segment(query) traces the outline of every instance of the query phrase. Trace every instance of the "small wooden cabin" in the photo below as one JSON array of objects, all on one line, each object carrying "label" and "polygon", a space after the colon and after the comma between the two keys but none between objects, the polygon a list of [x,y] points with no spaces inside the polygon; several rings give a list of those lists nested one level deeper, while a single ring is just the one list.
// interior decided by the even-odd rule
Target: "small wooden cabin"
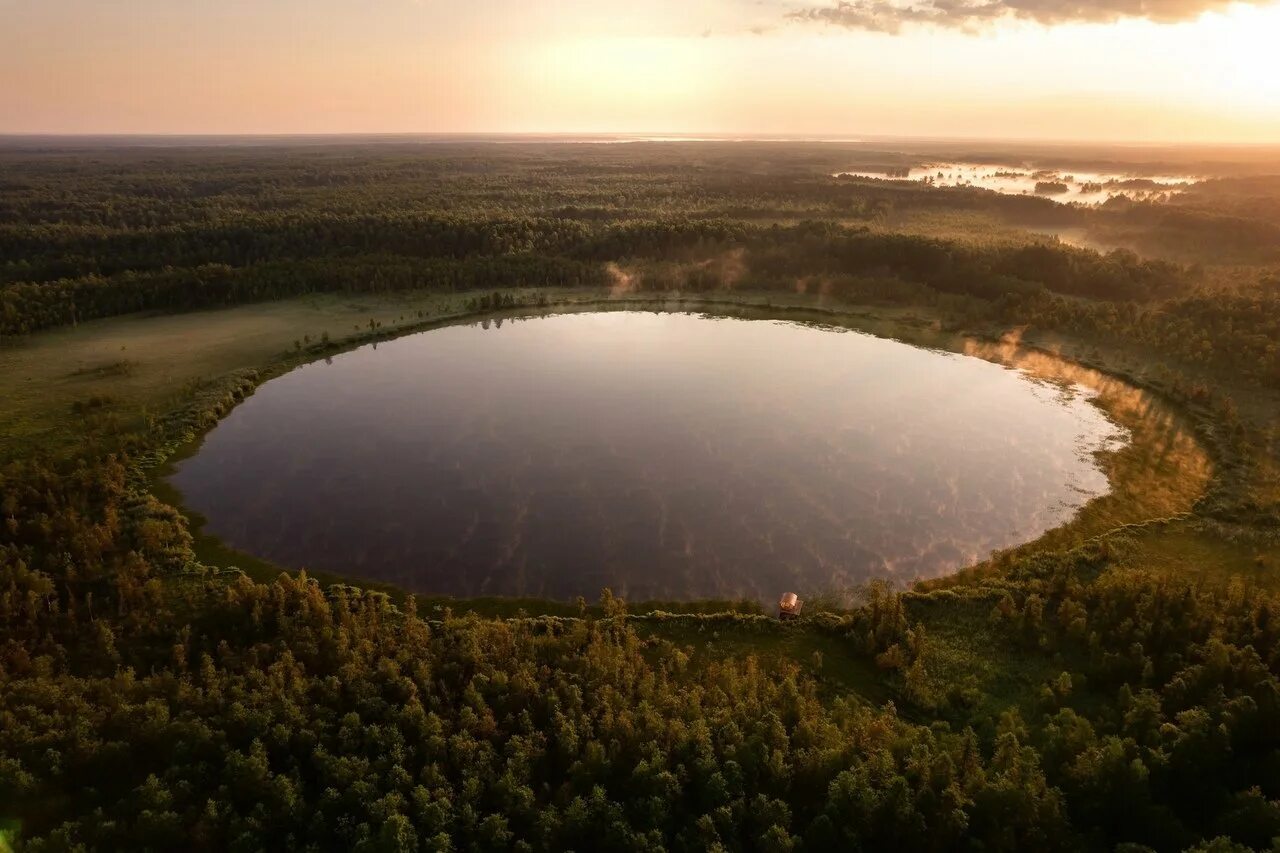
[{"label": "small wooden cabin", "polygon": [[800,616],[803,605],[803,601],[793,592],[787,592],[782,595],[779,602],[779,619],[783,620],[794,619]]}]

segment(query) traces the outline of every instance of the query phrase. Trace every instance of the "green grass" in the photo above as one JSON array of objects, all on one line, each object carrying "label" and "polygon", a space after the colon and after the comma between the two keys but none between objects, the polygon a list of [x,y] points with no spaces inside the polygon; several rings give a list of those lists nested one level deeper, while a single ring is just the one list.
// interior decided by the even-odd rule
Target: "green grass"
[{"label": "green grass", "polygon": [[664,621],[638,621],[634,623],[640,635],[666,640],[689,653],[691,672],[695,676],[717,659],[753,657],[766,669],[784,659],[795,662],[816,678],[827,697],[856,696],[872,704],[881,705],[894,698],[894,693],[885,675],[871,662],[855,653],[844,640],[818,632],[803,622],[783,623],[772,620],[726,621],[697,621],[673,619]]},{"label": "green grass", "polygon": [[375,319],[390,328],[418,323],[418,310],[434,316],[461,309],[466,297],[433,293],[400,293],[382,296],[328,294],[175,315],[129,315],[53,330],[5,344],[0,352],[0,435],[5,436],[2,458],[11,458],[37,448],[72,447],[82,434],[72,406],[95,397],[108,399],[110,410],[134,423],[177,406],[194,383],[246,368],[260,367],[283,356],[305,337],[317,342],[326,333],[334,340],[342,340]]},{"label": "green grass", "polygon": [[1195,523],[1185,523],[1142,532],[1135,536],[1135,546],[1120,553],[1115,570],[1140,569],[1191,578],[1203,583],[1222,585],[1234,582],[1273,591],[1280,589],[1280,541],[1247,530],[1227,531],[1205,527]]},{"label": "green grass", "polygon": [[942,593],[940,598],[915,599],[909,606],[910,617],[924,627],[927,637],[923,659],[929,691],[938,700],[950,699],[953,707],[967,709],[974,719],[996,719],[1003,710],[1017,708],[1027,719],[1035,715],[1041,686],[1066,671],[1080,668],[1038,650],[1011,643],[989,617],[995,601],[984,597],[966,598]]}]

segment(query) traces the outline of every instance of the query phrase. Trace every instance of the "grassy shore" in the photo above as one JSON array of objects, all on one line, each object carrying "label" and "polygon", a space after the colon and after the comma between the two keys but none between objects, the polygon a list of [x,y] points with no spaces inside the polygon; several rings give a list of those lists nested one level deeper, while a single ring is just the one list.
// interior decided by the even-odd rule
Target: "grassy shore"
[{"label": "grassy shore", "polygon": [[[0,350],[0,395],[9,402],[0,413],[0,431],[9,437],[2,452],[7,456],[76,441],[85,412],[106,413],[135,427],[180,405],[201,384],[237,370],[255,368],[268,377],[325,352],[348,348],[373,339],[475,318],[468,295],[406,294],[381,297],[325,295],[178,315],[132,316],[92,322],[31,337]],[[1011,342],[984,342],[942,329],[937,317],[923,309],[903,309],[836,303],[813,295],[741,292],[669,295],[619,294],[597,289],[511,292],[515,301],[546,302],[542,308],[516,307],[505,314],[586,310],[703,310],[748,317],[829,323],[922,345],[960,351],[1021,369],[1048,380],[1085,385],[1097,393],[1096,402],[1133,435],[1130,444],[1102,459],[1112,481],[1112,493],[1091,503],[1073,523],[1050,533],[1036,547],[1069,545],[1119,526],[1189,512],[1211,474],[1211,464],[1176,412],[1109,374]],[[192,515],[198,557],[208,565],[240,567],[256,577],[273,576],[279,568],[200,534],[203,519]],[[178,506],[182,497],[165,482],[163,467],[154,481],[157,495]],[[179,455],[195,451],[198,444],[179,449]]]}]

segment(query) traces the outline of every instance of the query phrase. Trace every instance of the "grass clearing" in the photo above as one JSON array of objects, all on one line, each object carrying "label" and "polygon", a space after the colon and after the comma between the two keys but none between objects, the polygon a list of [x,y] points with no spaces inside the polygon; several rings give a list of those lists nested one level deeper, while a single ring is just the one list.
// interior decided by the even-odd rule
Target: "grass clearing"
[{"label": "grass clearing", "polygon": [[1192,578],[1202,583],[1224,585],[1234,581],[1271,591],[1280,590],[1280,542],[1248,530],[1232,531],[1205,528],[1192,522],[1141,533],[1135,537],[1136,547],[1120,554],[1115,570],[1139,569]]},{"label": "grass clearing", "polygon": [[690,653],[691,670],[695,676],[714,660],[753,656],[767,669],[783,659],[793,661],[815,677],[829,698],[855,695],[874,705],[881,705],[893,699],[894,694],[881,670],[864,657],[859,657],[846,641],[819,632],[803,622],[783,623],[771,620],[740,621],[637,620],[634,624],[640,635],[664,639]]},{"label": "grass clearing", "polygon": [[930,690],[940,698],[953,697],[958,705],[968,705],[979,716],[1015,707],[1030,713],[1039,687],[1069,667],[1046,655],[1013,646],[1001,635],[989,616],[995,601],[982,598],[954,598],[942,599],[914,599],[909,606],[910,617],[924,625],[927,637],[923,659]]},{"label": "grass clearing", "polygon": [[262,366],[288,352],[304,336],[318,341],[326,331],[337,341],[374,318],[387,324],[417,320],[417,310],[438,314],[461,302],[457,296],[434,294],[395,294],[377,297],[323,294],[282,301],[181,314],[152,316],[134,315],[90,322],[34,335],[0,346],[0,434],[5,435],[4,456],[18,456],[35,447],[72,444],[78,437],[72,406],[94,396],[110,398],[112,407],[123,416],[137,418],[172,407],[191,384],[245,368]]}]

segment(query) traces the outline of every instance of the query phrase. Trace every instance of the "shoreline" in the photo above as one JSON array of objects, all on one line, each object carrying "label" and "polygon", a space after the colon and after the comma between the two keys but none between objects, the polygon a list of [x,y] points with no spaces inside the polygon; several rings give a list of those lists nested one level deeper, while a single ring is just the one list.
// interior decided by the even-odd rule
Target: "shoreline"
[{"label": "shoreline", "polygon": [[[956,354],[980,358],[1054,382],[1082,384],[1096,392],[1089,401],[1132,436],[1121,448],[1098,450],[1097,456],[1111,488],[1083,505],[1069,521],[975,563],[937,577],[911,580],[904,588],[944,586],[1015,554],[1069,549],[1114,530],[1187,516],[1207,487],[1212,464],[1205,448],[1192,438],[1193,426],[1171,403],[1128,379],[1005,335],[1000,340],[941,329],[936,319],[919,316],[917,308],[898,311],[870,305],[836,304],[812,297],[788,298],[789,304],[775,304],[776,293],[766,292],[713,295],[680,293],[671,295],[586,293],[582,297],[497,308],[481,307],[383,329],[377,328],[280,356],[254,371],[253,389],[304,364],[371,344],[439,328],[488,320],[621,310],[708,314],[714,316],[826,325]],[[324,584],[356,585],[403,600],[411,593],[420,604],[464,607],[490,614],[577,612],[574,604],[553,599],[499,596],[465,598],[419,593],[391,584],[340,573],[287,568],[232,547],[203,529],[207,520],[184,505],[181,494],[167,479],[176,463],[197,452],[207,433],[234,407],[229,407],[199,431],[191,433],[146,471],[149,493],[184,515],[191,533],[198,562],[208,568],[238,568],[257,581],[270,581],[282,573],[296,575],[302,571]],[[1177,506],[1138,512],[1125,498],[1152,491],[1135,482],[1145,468],[1142,441],[1149,440],[1151,405],[1158,407],[1164,429],[1173,423],[1190,463],[1169,473],[1168,482],[1191,485],[1193,493],[1176,495]],[[760,603],[717,599],[694,601],[649,601],[637,605],[688,612],[760,612]]]}]

